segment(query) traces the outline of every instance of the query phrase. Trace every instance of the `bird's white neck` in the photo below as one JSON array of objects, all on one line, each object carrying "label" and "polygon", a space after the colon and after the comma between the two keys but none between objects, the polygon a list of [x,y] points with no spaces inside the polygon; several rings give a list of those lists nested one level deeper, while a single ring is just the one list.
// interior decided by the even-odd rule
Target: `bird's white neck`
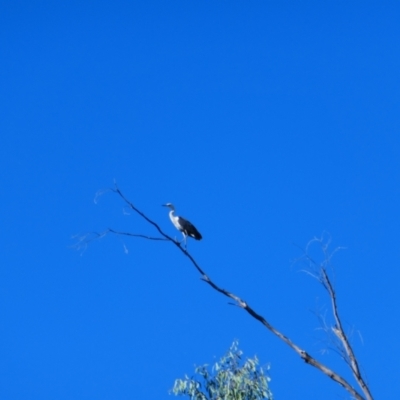
[{"label": "bird's white neck", "polygon": [[169,215],[170,219],[172,220],[175,216],[175,210],[170,210]]},{"label": "bird's white neck", "polygon": [[174,215],[175,210],[171,210],[169,213],[169,216],[171,221],[175,227],[179,230],[181,230],[181,227],[178,221],[179,217]]}]

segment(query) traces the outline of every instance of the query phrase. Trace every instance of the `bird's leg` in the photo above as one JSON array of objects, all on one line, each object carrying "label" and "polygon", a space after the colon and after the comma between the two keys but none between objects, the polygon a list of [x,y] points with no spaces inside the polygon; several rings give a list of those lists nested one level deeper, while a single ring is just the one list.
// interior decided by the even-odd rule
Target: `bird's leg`
[{"label": "bird's leg", "polygon": [[178,240],[178,239],[179,238],[175,237],[175,241],[180,244],[182,244],[184,241],[185,237],[183,233],[182,232],[183,237],[182,240]]}]

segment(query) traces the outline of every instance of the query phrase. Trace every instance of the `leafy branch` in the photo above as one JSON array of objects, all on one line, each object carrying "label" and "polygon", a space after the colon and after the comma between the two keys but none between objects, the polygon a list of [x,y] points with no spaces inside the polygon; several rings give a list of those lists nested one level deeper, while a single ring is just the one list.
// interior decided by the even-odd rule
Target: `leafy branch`
[{"label": "leafy branch", "polygon": [[242,352],[238,348],[238,342],[234,341],[227,354],[220,359],[211,369],[206,365],[198,366],[195,371],[196,375],[190,378],[186,375],[184,379],[177,379],[172,390],[173,394],[181,396],[187,396],[192,400],[217,400],[221,399],[232,400],[260,400],[265,399],[270,400],[274,399],[267,383],[271,380],[260,366],[257,357],[249,358],[242,362]]}]

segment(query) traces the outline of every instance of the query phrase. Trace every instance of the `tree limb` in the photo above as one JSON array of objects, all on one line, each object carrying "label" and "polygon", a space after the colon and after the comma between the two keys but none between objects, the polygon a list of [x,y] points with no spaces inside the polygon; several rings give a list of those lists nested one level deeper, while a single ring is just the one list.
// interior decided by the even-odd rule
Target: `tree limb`
[{"label": "tree limb", "polygon": [[233,300],[238,306],[242,308],[255,319],[265,326],[271,332],[284,342],[293,350],[308,364],[314,367],[329,377],[336,382],[346,390],[357,400],[372,400],[372,397],[366,385],[361,376],[356,359],[347,338],[344,334],[339,316],[337,311],[336,298],[331,284],[325,270],[323,272],[325,279],[325,284],[331,296],[336,323],[340,335],[339,339],[344,340],[344,345],[349,356],[350,361],[355,378],[360,385],[366,397],[365,398],[348,382],[341,376],[334,371],[318,361],[298,346],[278,330],[271,325],[268,321],[249,306],[250,305],[238,296],[220,287],[214,283],[202,269],[190,253],[178,242],[164,232],[159,225],[148,217],[128,200],[115,183],[115,188],[109,190],[119,195],[129,207],[156,229],[163,238],[148,237],[150,236],[135,234],[130,234],[109,229],[107,231],[111,233],[139,237],[154,240],[164,240],[169,241],[175,245],[191,262],[201,275],[201,279],[211,286],[215,290]]},{"label": "tree limb", "polygon": [[328,292],[331,299],[333,315],[337,325],[333,329],[333,331],[343,345],[344,349],[349,361],[350,368],[352,372],[354,377],[361,388],[367,400],[372,400],[372,396],[369,389],[362,376],[358,363],[351,345],[345,332],[339,315],[336,298],[336,294],[334,290],[328,275],[325,268],[321,266],[322,281],[324,286]]}]

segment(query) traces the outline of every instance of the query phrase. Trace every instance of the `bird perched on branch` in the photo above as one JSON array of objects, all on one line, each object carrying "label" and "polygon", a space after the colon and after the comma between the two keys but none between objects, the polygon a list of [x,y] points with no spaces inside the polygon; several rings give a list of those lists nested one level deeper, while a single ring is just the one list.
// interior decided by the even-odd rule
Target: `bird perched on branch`
[{"label": "bird perched on branch", "polygon": [[185,246],[186,248],[186,241],[187,235],[197,240],[201,240],[202,236],[192,223],[185,219],[179,216],[175,216],[175,206],[171,203],[167,203],[162,206],[168,207],[170,209],[169,214],[170,219],[174,226],[183,234]]}]

